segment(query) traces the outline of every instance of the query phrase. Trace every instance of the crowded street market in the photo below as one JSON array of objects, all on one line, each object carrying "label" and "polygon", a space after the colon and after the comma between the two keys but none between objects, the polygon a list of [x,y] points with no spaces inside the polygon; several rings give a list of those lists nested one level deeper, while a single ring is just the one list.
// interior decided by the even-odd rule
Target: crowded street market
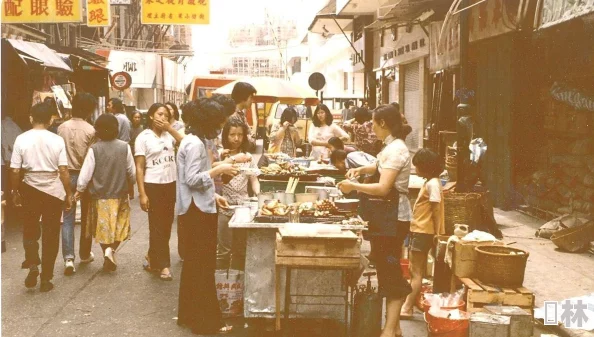
[{"label": "crowded street market", "polygon": [[253,0],[117,0],[23,1],[2,0],[1,83],[2,210],[1,327],[3,336],[146,336],[331,337],[581,337],[594,335],[594,0]]}]

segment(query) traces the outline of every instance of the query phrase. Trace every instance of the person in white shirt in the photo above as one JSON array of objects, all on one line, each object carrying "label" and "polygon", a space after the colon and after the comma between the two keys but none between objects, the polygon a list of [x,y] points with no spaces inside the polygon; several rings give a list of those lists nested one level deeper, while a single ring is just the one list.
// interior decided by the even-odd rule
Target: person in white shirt
[{"label": "person in white shirt", "polygon": [[308,140],[312,147],[312,151],[310,156],[317,160],[320,159],[329,158],[328,140],[333,137],[337,137],[344,141],[348,141],[349,137],[347,133],[334,123],[333,125],[333,117],[327,106],[323,104],[319,104],[316,109],[312,117],[313,126],[311,126],[308,135]]},{"label": "person in white shirt", "polygon": [[[38,264],[41,264],[41,280],[40,291],[45,292],[53,289],[52,279],[55,261],[59,250],[60,232],[60,219],[64,202],[66,212],[72,207],[72,196],[65,143],[61,137],[48,131],[52,116],[51,108],[48,104],[42,103],[34,106],[31,111],[31,117],[32,129],[18,136],[15,142],[11,162],[11,180],[13,188],[11,192],[14,205],[23,208],[23,243],[25,250],[25,260],[21,266],[30,270],[24,284],[28,288],[36,287],[39,274]],[[41,237],[43,246],[41,259],[39,255],[39,241]],[[21,170],[25,171],[22,183],[20,178]],[[42,221],[40,226],[40,216]]]},{"label": "person in white shirt", "polygon": [[140,204],[143,211],[148,212],[149,224],[149,249],[144,266],[147,271],[160,271],[160,278],[165,281],[172,280],[170,269],[170,254],[169,243],[174,217],[176,194],[176,182],[177,170],[175,156],[175,147],[183,137],[169,123],[171,117],[166,106],[156,102],[148,109],[149,128],[140,133],[135,141],[135,149],[134,153],[136,165],[136,176],[138,187]]}]

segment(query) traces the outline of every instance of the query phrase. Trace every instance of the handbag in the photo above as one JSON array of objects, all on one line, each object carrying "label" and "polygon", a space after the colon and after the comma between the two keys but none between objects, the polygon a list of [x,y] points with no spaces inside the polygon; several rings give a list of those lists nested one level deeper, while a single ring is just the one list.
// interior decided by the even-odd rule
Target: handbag
[{"label": "handbag", "polygon": [[[400,192],[393,187],[385,197],[374,196],[363,193],[359,193],[359,197],[360,201],[359,206],[359,213],[362,219],[369,223],[366,236],[396,236],[397,232],[396,224],[397,224],[399,213],[399,202]],[[372,177],[372,181],[379,181],[379,170],[376,170],[376,172]]]}]

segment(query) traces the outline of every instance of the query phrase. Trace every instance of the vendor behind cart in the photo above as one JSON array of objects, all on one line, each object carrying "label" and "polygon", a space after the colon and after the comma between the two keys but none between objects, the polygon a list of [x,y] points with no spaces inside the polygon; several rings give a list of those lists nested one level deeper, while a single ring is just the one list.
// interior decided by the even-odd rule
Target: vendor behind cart
[{"label": "vendor behind cart", "polygon": [[[402,133],[403,123],[401,115],[395,107],[390,105],[382,105],[375,110],[373,116],[373,130],[379,139],[383,141],[386,147],[378,154],[377,163],[347,171],[347,180],[338,184],[338,188],[345,194],[354,191],[359,191],[361,215],[365,221],[369,221],[369,235],[375,256],[379,289],[380,295],[387,297],[387,318],[381,337],[402,336],[400,325],[400,311],[404,301],[411,291],[411,287],[403,277],[399,263],[404,240],[409,231],[412,216],[411,207],[407,196],[411,162],[410,154],[403,140],[398,138]],[[367,184],[356,183],[351,180],[360,176],[374,174],[379,175],[379,182]]]},{"label": "vendor behind cart", "polygon": [[[233,269],[244,270],[247,234],[244,229],[229,229],[229,222],[234,213],[232,209],[220,209],[218,216],[218,224],[217,265],[217,269],[227,269],[230,267]],[[254,169],[258,168],[249,154],[248,126],[236,119],[230,119],[225,125],[222,132],[222,142],[224,149],[223,156],[231,158],[233,164],[241,170],[243,168]],[[260,184],[256,175],[238,174],[230,179],[228,183],[224,184],[222,188],[223,196],[230,205],[240,205],[249,197],[248,192],[248,184],[255,195],[260,194]],[[240,163],[236,162],[235,157],[241,154],[247,154],[247,160]],[[234,264],[230,266],[231,259]]]}]

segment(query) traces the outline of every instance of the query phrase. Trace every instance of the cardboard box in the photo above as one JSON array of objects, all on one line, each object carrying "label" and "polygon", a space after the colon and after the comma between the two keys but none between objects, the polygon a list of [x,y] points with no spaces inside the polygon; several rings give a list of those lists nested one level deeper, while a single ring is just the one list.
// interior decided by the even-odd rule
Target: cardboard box
[{"label": "cardboard box", "polygon": [[497,241],[480,241],[482,242],[459,241],[454,244],[453,259],[453,274],[460,278],[472,278],[476,277],[475,273],[476,267],[477,254],[475,250],[476,246],[495,245],[503,245],[503,242]]},{"label": "cardboard box", "polygon": [[517,337],[532,337],[533,333],[533,319],[530,313],[523,309],[517,306],[485,306],[484,309],[489,313],[502,316],[506,316],[510,317],[510,336]]},{"label": "cardboard box", "polygon": [[513,337],[510,334],[510,317],[495,315],[479,312],[472,314],[470,319],[469,332],[469,337]]}]

